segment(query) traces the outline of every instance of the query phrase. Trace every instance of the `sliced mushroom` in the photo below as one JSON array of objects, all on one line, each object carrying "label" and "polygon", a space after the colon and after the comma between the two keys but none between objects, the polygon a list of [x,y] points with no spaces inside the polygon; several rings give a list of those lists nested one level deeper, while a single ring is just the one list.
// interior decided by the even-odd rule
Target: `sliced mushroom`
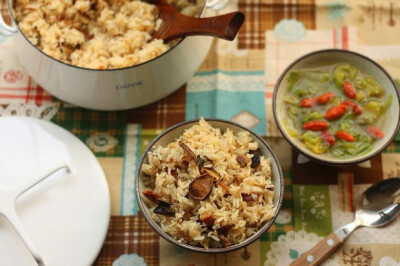
[{"label": "sliced mushroom", "polygon": [[212,227],[214,225],[214,221],[216,220],[212,214],[208,211],[206,211],[200,214],[200,220],[205,223],[208,227]]},{"label": "sliced mushroom", "polygon": [[252,194],[242,193],[241,194],[243,201],[250,202],[254,202],[255,200]]},{"label": "sliced mushroom", "polygon": [[143,195],[147,197],[150,200],[155,203],[158,203],[159,201],[160,196],[153,191],[151,190],[145,190],[144,192],[143,190]]},{"label": "sliced mushroom", "polygon": [[221,226],[218,230],[217,228],[217,233],[219,234],[226,235],[230,229],[235,225],[232,224],[228,224]]},{"label": "sliced mushroom", "polygon": [[188,168],[189,164],[187,161],[183,161],[179,167],[181,170],[181,171],[185,171],[186,172]]},{"label": "sliced mushroom", "polygon": [[239,155],[236,157],[236,161],[241,165],[239,166],[244,167],[250,162],[250,158],[246,157],[248,156]]},{"label": "sliced mushroom", "polygon": [[183,219],[186,221],[190,220],[191,216],[192,218],[192,214],[191,210],[185,210],[183,215]]},{"label": "sliced mushroom", "polygon": [[164,201],[159,200],[161,201],[158,202],[159,206],[161,206],[165,207],[169,209],[171,205],[171,204]]},{"label": "sliced mushroom", "polygon": [[175,213],[171,212],[169,209],[171,204],[167,203],[163,201],[159,200],[158,202],[158,206],[153,210],[154,213],[171,217],[174,217],[175,215]]},{"label": "sliced mushroom", "polygon": [[171,175],[176,178],[178,175],[178,170],[176,169],[172,169],[171,171]]},{"label": "sliced mushroom", "polygon": [[203,168],[205,167],[201,168],[201,172],[204,173],[205,173],[213,177],[214,179],[214,181],[218,181],[220,178],[219,174],[214,170],[213,169]]},{"label": "sliced mushroom", "polygon": [[178,143],[180,147],[184,150],[185,160],[189,162],[191,162],[191,161],[197,164],[197,158],[193,151],[184,143],[181,141],[178,142]]},{"label": "sliced mushroom", "polygon": [[254,154],[254,155],[251,159],[252,163],[251,164],[251,168],[256,168],[260,163],[260,156],[258,154]]},{"label": "sliced mushroom", "polygon": [[203,174],[192,181],[189,186],[189,196],[196,200],[204,200],[211,193],[213,186],[214,178],[211,176],[207,174]]}]

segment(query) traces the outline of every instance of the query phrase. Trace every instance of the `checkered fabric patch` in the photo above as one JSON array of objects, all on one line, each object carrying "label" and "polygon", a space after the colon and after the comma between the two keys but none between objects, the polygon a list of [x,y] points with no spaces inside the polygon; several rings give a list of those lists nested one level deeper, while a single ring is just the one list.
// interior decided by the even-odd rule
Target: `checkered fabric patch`
[{"label": "checkered fabric patch", "polygon": [[185,108],[186,90],[186,86],[182,86],[181,88],[165,98],[154,103],[143,107],[132,110],[127,112],[127,119],[128,123],[141,124],[142,129],[164,129],[176,124],[185,120]]},{"label": "checkered fabric patch", "polygon": [[239,43],[238,47],[241,49],[265,49],[265,31],[273,29],[276,23],[283,19],[296,19],[303,23],[306,29],[315,29],[315,5],[314,0],[239,0],[239,10],[244,13],[246,20],[238,36]]},{"label": "checkered fabric patch", "polygon": [[112,265],[112,263],[122,255],[127,254],[137,254],[142,257],[143,257],[147,265],[159,265],[159,236],[149,225],[144,218],[141,212],[139,212],[138,216],[115,216],[111,217],[108,233],[102,249],[94,264],[98,266],[107,266]]},{"label": "checkered fabric patch", "polygon": [[[115,112],[95,111],[79,108],[68,108],[62,107],[51,121],[70,131],[89,146],[97,157],[123,157],[124,153],[124,148],[126,124],[126,112],[124,111]],[[105,145],[112,143],[112,147],[107,148]]]}]

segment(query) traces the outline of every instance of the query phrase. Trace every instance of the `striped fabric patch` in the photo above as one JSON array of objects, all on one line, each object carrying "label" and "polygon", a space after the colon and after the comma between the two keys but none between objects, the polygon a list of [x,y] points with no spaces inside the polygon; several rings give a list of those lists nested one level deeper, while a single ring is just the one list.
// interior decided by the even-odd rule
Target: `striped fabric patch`
[{"label": "striped fabric patch", "polygon": [[220,89],[233,92],[262,91],[264,90],[263,82],[264,80],[264,71],[226,71],[217,69],[219,70],[198,72],[189,80],[187,88],[187,92],[191,93],[209,91]]},{"label": "striped fabric patch", "polygon": [[276,82],[281,74],[289,64],[290,64],[296,59],[310,52],[322,49],[336,48],[347,49],[355,49],[357,42],[357,33],[355,28],[338,28],[340,29],[328,30],[308,30],[305,36],[295,42],[288,42],[279,40],[274,31],[267,31],[266,36],[266,73],[265,77],[266,77],[265,85],[267,89],[267,103],[271,101],[273,90]]}]

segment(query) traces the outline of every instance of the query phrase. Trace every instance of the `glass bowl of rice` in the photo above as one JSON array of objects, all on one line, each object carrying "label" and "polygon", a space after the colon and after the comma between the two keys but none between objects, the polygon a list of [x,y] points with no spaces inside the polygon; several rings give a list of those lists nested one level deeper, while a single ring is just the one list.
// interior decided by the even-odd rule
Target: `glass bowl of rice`
[{"label": "glass bowl of rice", "polygon": [[266,142],[260,137],[248,129],[232,122],[218,119],[201,119],[184,122],[171,127],[158,136],[146,149],[140,161],[136,177],[136,190],[139,206],[145,218],[155,231],[168,241],[178,246],[194,251],[206,253],[222,253],[245,247],[256,240],[273,224],[282,204],[284,184],[282,171],[276,156]]}]

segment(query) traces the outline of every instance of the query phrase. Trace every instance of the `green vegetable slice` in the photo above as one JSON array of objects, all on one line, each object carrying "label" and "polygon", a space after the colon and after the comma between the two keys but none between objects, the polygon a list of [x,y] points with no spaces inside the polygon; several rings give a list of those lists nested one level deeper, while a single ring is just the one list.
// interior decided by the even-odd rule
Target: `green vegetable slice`
[{"label": "green vegetable slice", "polygon": [[337,88],[341,88],[343,87],[343,83],[346,79],[347,80],[353,81],[356,78],[358,74],[358,70],[353,66],[349,64],[343,64],[336,67],[333,73],[333,79],[335,84]]},{"label": "green vegetable slice", "polygon": [[287,80],[287,86],[289,90],[291,90],[295,83],[299,80],[300,76],[300,72],[298,71],[291,71],[288,76],[286,80]]},{"label": "green vegetable slice", "polygon": [[314,153],[319,154],[326,152],[329,149],[330,145],[324,142],[323,141],[321,136],[319,133],[311,131],[307,131],[300,136],[300,140],[304,143],[306,147],[313,151]]},{"label": "green vegetable slice", "polygon": [[324,115],[317,111],[314,111],[310,113],[305,115],[301,120],[301,123],[304,124],[304,123],[309,121],[314,120],[322,119],[324,116]]},{"label": "green vegetable slice", "polygon": [[326,82],[330,80],[330,76],[329,72],[319,72],[313,71],[311,72],[305,72],[303,73],[304,77],[313,81],[320,82]]},{"label": "green vegetable slice", "polygon": [[373,96],[380,97],[382,96],[384,91],[382,87],[380,85],[374,78],[370,77],[364,77],[366,78],[356,80],[355,85],[356,90],[360,90],[364,92],[365,96],[365,97],[369,97]]}]

